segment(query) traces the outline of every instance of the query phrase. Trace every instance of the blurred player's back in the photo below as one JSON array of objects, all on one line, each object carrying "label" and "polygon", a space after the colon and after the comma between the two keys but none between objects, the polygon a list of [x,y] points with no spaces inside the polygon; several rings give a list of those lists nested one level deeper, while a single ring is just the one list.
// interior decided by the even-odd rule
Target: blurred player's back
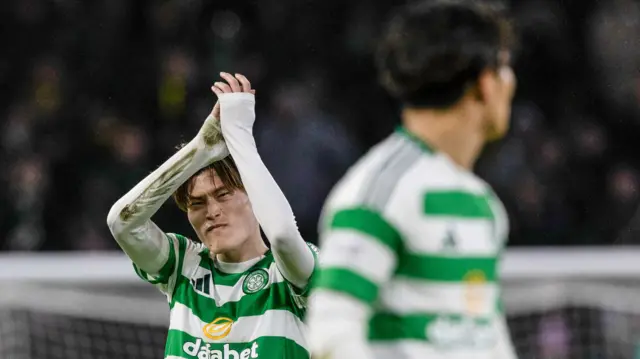
[{"label": "blurred player's back", "polygon": [[[336,266],[322,271],[324,281],[334,277],[354,295],[365,301],[377,300],[369,325],[369,339],[376,358],[395,358],[414,357],[439,358],[445,348],[461,358],[497,358],[496,343],[509,341],[503,326],[503,314],[498,310],[497,258],[505,243],[508,230],[506,213],[501,203],[486,184],[472,173],[461,169],[445,155],[434,151],[401,128],[365,156],[336,187],[326,204],[325,212],[330,221],[324,226],[340,233],[323,244],[323,254]],[[377,289],[367,284],[367,278],[374,282],[386,272],[395,272],[386,284]],[[361,230],[365,237],[351,236],[349,232]]]},{"label": "blurred player's back", "polygon": [[515,357],[500,307],[497,263],[508,236],[508,220],[504,207],[488,185],[471,171],[485,142],[502,137],[507,130],[515,79],[509,64],[509,27],[499,11],[477,1],[434,0],[406,7],[394,18],[381,43],[378,62],[382,82],[388,92],[403,103],[402,126],[363,157],[336,186],[326,202],[320,227],[321,265],[310,307],[310,347],[321,358],[511,359]]}]

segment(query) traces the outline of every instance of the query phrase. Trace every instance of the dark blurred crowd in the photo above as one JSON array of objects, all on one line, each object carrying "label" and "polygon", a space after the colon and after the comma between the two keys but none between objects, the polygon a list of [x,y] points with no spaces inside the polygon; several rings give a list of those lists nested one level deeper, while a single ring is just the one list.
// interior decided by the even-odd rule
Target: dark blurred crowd
[{"label": "dark blurred crowd", "polygon": [[[4,0],[0,9],[0,37],[4,45],[0,59],[0,127],[0,250],[96,250],[116,248],[104,222],[111,204],[171,154],[177,144],[191,139],[216,101],[209,88],[220,71],[241,72],[251,79],[257,91],[257,122],[255,132],[260,154],[290,201],[305,238],[314,241],[319,210],[328,190],[358,156],[392,130],[398,122],[398,106],[377,86],[372,58],[375,40],[390,11],[399,1],[260,0],[254,1],[156,0]],[[511,245],[567,245],[640,243],[634,233],[639,228],[640,142],[640,4],[637,0],[520,0],[510,5],[521,41],[515,64],[519,82],[508,139],[487,148],[476,171],[495,187],[511,214]],[[192,235],[185,216],[169,202],[154,218],[164,230]]]}]

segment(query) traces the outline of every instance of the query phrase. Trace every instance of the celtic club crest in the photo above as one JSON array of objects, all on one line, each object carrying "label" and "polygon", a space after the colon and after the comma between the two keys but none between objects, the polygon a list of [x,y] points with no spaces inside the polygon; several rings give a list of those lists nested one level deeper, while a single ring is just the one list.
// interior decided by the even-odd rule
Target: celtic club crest
[{"label": "celtic club crest", "polygon": [[246,276],[243,283],[243,292],[246,294],[252,294],[257,292],[262,289],[267,285],[269,277],[268,273],[263,269],[259,269],[254,271],[253,271]]}]

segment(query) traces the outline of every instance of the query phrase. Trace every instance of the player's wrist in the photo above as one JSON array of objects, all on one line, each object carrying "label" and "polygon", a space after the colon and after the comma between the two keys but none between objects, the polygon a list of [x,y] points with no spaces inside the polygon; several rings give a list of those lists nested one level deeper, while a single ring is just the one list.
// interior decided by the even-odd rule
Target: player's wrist
[{"label": "player's wrist", "polygon": [[228,156],[229,153],[225,142],[221,132],[220,121],[215,118],[213,114],[209,114],[203,125],[196,136],[188,145],[197,150],[202,157],[204,165],[220,160]]},{"label": "player's wrist", "polygon": [[204,148],[213,147],[218,144],[225,141],[222,135],[220,121],[214,117],[212,112],[205,120],[197,135],[195,139],[197,142],[198,147]]},{"label": "player's wrist", "polygon": [[255,95],[251,93],[245,92],[236,92],[232,93],[224,93],[219,95],[218,98],[221,104],[245,103],[255,104]]},{"label": "player's wrist", "polygon": [[252,129],[253,124],[255,121],[255,95],[250,93],[240,92],[238,93],[227,93],[219,95],[219,102],[221,107],[220,128],[223,134],[235,128],[239,128]]}]

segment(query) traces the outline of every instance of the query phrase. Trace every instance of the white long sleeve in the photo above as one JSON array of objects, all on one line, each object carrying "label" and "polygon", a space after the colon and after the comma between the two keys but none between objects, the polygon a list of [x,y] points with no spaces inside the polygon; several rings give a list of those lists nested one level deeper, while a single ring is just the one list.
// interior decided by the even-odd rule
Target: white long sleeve
[{"label": "white long sleeve", "polygon": [[232,93],[220,95],[219,100],[221,107],[221,124],[222,132],[230,153],[237,166],[255,215],[269,241],[278,269],[287,280],[299,289],[305,288],[313,271],[315,262],[313,253],[299,233],[292,210],[286,198],[262,161],[258,153],[252,131],[255,118],[255,95],[247,93]]},{"label": "white long sleeve", "polygon": [[107,217],[107,223],[113,236],[123,250],[138,267],[150,274],[158,274],[168,260],[170,251],[170,243],[167,239],[165,233],[154,223],[150,219],[165,201],[174,193],[177,188],[200,169],[215,161],[220,160],[229,155],[226,146],[219,135],[219,127],[213,117],[209,116],[197,136],[158,168],[140,182],[112,206]]}]

